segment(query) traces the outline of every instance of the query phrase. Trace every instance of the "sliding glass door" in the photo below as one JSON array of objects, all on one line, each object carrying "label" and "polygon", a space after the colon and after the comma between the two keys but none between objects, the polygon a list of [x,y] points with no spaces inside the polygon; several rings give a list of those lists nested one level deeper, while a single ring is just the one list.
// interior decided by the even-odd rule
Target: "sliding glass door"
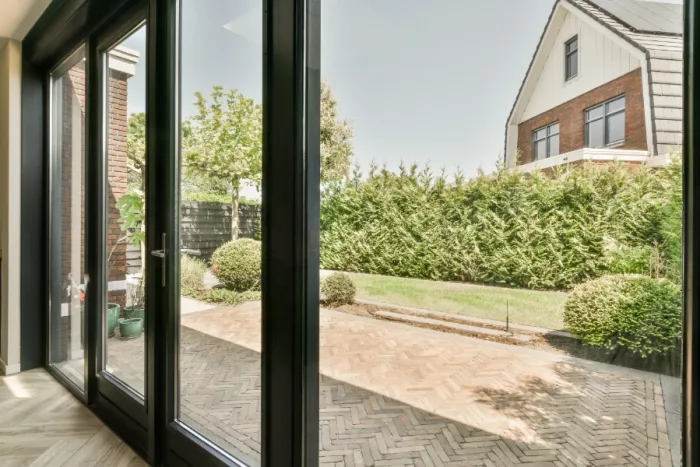
[{"label": "sliding glass door", "polygon": [[67,52],[45,54],[48,82],[46,127],[49,160],[48,275],[49,288],[47,364],[53,373],[135,449],[153,464],[205,466],[210,465],[315,465],[318,460],[317,360],[318,246],[318,109],[306,105],[319,98],[318,53],[304,49],[307,38],[319,24],[310,22],[318,8],[307,11],[307,0],[228,2],[209,0],[155,0],[119,3],[73,35],[82,39]]}]

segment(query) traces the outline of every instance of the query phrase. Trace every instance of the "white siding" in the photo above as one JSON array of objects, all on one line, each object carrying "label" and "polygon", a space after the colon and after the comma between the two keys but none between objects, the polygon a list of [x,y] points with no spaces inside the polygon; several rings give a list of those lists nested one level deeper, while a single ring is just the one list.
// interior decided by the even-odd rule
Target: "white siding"
[{"label": "white siding", "polygon": [[[571,12],[567,12],[559,30],[553,47],[545,63],[534,90],[520,121],[525,121],[632,71],[641,67],[640,59],[621,47],[609,37],[601,33],[588,23],[583,21]],[[578,33],[579,39],[579,76],[565,83],[564,43]]]}]

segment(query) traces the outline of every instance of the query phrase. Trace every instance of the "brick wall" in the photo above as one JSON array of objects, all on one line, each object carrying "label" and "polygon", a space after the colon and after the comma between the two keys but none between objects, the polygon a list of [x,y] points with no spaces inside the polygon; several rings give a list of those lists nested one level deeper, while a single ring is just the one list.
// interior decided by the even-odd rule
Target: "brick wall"
[{"label": "brick wall", "polygon": [[[118,221],[119,217],[118,200],[127,192],[127,80],[128,76],[121,72],[111,70],[109,81],[109,114],[108,125],[109,129],[108,152],[108,174],[107,213],[108,217],[107,232],[107,242],[108,254],[112,251],[108,266],[108,281],[121,281],[126,279],[127,268],[126,263],[126,242],[116,243],[123,234]],[[119,303],[123,308],[126,303],[126,291],[115,291],[109,293],[108,301]]]},{"label": "brick wall", "polygon": [[[78,277],[74,278],[78,284],[84,272],[84,183],[79,187],[74,187],[72,182],[73,174],[73,142],[74,120],[73,116],[76,97],[82,108],[79,109],[81,117],[81,142],[84,141],[85,130],[84,119],[85,84],[84,61],[73,67],[63,80],[62,99],[63,114],[61,132],[61,147],[62,151],[61,160],[61,253],[61,276],[64,282],[64,289],[70,285],[68,275],[71,271],[71,253],[73,241],[73,227],[72,222],[73,210],[72,197],[74,189],[81,189],[82,210],[81,215],[81,240],[80,244],[81,266]],[[80,144],[81,156],[81,180],[84,180],[84,144]],[[63,302],[70,302],[70,297],[64,297]]]},{"label": "brick wall", "polygon": [[560,154],[583,148],[585,144],[585,110],[595,105],[622,94],[626,95],[626,116],[625,143],[617,148],[626,149],[648,150],[644,109],[641,69],[637,69],[617,79],[607,83],[593,90],[519,124],[518,133],[518,148],[521,153],[520,164],[533,162],[532,132],[536,129],[558,121],[560,125]]},{"label": "brick wall", "polygon": [[[85,233],[84,149],[85,124],[84,120],[85,102],[85,78],[84,61],[72,67],[63,79],[62,99],[63,115],[61,142],[61,197],[61,278],[64,291],[70,284],[67,276],[71,270],[71,256],[73,228],[72,224],[73,206],[71,202],[72,190],[77,188],[72,185],[73,155],[73,116],[76,97],[82,111],[81,145],[82,149],[81,198],[82,202],[81,225],[81,269],[79,277],[74,278],[78,284],[84,276]],[[126,145],[127,119],[127,75],[111,69],[109,81],[109,123],[107,216],[107,257],[122,234],[118,221],[119,211],[115,204],[127,190],[127,168]],[[126,280],[126,246],[123,242],[115,247],[108,264],[108,281]],[[62,344],[62,359],[67,359],[71,336],[69,317],[64,317],[61,324]],[[108,301],[120,303],[123,308],[126,298],[126,291],[109,292]],[[70,297],[62,293],[61,303],[70,303]]]}]

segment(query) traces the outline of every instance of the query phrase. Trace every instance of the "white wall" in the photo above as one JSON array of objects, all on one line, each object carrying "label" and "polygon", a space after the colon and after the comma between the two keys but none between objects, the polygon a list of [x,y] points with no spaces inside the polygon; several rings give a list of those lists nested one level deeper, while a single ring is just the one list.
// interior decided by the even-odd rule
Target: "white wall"
[{"label": "white wall", "polygon": [[20,191],[21,170],[21,46],[18,41],[9,40],[0,54],[0,248],[2,252],[2,275],[0,309],[0,373],[11,374],[19,371],[20,367]]},{"label": "white wall", "polygon": [[[619,40],[614,40],[608,34],[604,34],[588,22],[567,11],[562,21],[557,23],[558,31],[552,48],[547,58],[534,90],[519,122],[525,121],[640,67],[641,63],[637,54],[633,54],[619,44]],[[578,34],[579,38],[579,76],[565,83],[564,46],[567,41]]]}]

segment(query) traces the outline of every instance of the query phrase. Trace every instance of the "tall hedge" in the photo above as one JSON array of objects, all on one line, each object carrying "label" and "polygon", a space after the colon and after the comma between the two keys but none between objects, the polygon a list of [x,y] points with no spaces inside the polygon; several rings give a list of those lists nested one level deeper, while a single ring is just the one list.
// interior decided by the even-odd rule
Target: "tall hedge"
[{"label": "tall hedge", "polygon": [[[421,171],[414,165],[397,173],[373,168],[365,179],[357,175],[344,184],[328,188],[324,194],[321,210],[321,266],[330,269],[449,281],[473,282],[545,289],[565,289],[608,272],[628,250],[637,255],[665,242],[661,232],[662,218],[667,211],[669,185],[675,182],[669,170],[640,169],[635,171],[619,166],[604,168],[569,168],[547,174],[539,173],[526,174],[504,169],[468,180],[459,175],[448,182],[445,176],[434,176],[426,169]],[[634,258],[630,272],[645,272],[647,260]]]}]

